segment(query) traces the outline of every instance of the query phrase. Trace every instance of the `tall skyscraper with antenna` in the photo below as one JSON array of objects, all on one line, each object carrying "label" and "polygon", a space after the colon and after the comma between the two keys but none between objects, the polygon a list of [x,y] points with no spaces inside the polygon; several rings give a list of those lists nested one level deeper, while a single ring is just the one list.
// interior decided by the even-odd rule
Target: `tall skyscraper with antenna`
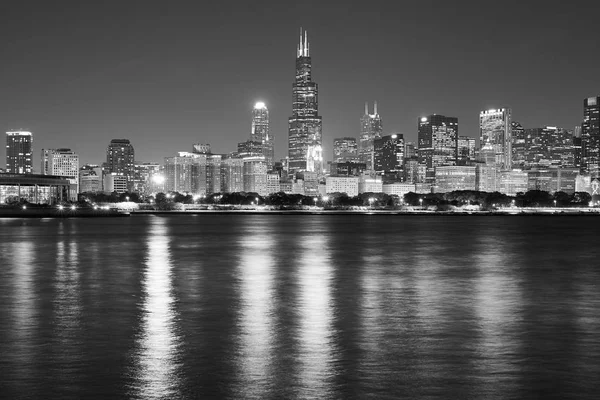
[{"label": "tall skyscraper with antenna", "polygon": [[309,49],[309,44],[306,31],[300,29],[300,41],[297,48],[296,67],[296,74],[293,86],[293,94],[292,115],[289,119],[288,146],[289,164],[289,172],[307,171],[321,173],[323,172],[322,139],[322,118],[318,114],[318,84],[312,81],[312,64]]},{"label": "tall skyscraper with antenna", "polygon": [[359,141],[359,156],[360,162],[365,163],[367,167],[367,170],[372,170],[374,165],[374,140],[381,137],[383,129],[382,128],[382,121],[377,110],[377,102],[374,102],[374,110],[373,115],[369,113],[368,103],[365,103],[365,113],[361,118],[361,131]]}]

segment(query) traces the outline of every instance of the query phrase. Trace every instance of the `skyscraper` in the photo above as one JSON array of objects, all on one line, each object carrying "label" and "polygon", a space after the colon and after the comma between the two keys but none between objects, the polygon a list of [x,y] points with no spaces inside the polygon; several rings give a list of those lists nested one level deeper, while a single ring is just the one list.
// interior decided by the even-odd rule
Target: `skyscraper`
[{"label": "skyscraper", "polygon": [[44,175],[51,175],[67,177],[71,187],[70,191],[72,200],[76,200],[79,189],[79,156],[70,149],[62,148],[58,149],[42,149],[42,156],[41,173]]},{"label": "skyscraper", "polygon": [[442,166],[451,166],[456,165],[458,154],[458,118],[454,117],[448,117],[441,115],[434,114],[418,119],[418,150],[419,162],[426,165],[427,171],[427,179],[431,182],[434,178],[434,174],[435,167]]},{"label": "skyscraper", "polygon": [[295,81],[293,85],[293,94],[292,115],[289,119],[288,148],[289,160],[289,172],[293,173],[304,170],[322,173],[323,169],[322,144],[322,118],[318,114],[318,84],[312,81],[312,64],[306,30],[303,35],[301,29],[300,36],[300,42],[297,49]]},{"label": "skyscraper", "polygon": [[33,140],[32,133],[27,131],[10,131],[6,133],[7,137],[6,148],[6,173],[28,174],[32,174],[32,142]]},{"label": "skyscraper", "polygon": [[582,159],[582,170],[590,174],[594,178],[600,177],[600,96],[584,98],[584,117],[581,129]]},{"label": "skyscraper", "polygon": [[403,134],[391,134],[374,139],[374,170],[378,172],[388,173],[401,171],[404,163],[404,158],[405,146]]},{"label": "skyscraper", "polygon": [[356,138],[350,137],[344,137],[340,138],[335,138],[333,144],[333,163],[354,162],[358,162],[358,153],[357,142]]},{"label": "skyscraper", "polygon": [[252,141],[261,143],[262,153],[266,160],[268,170],[272,169],[274,160],[274,147],[273,138],[270,134],[269,127],[269,112],[264,102],[257,102],[254,107],[252,115],[251,142]]},{"label": "skyscraper", "polygon": [[374,140],[382,136],[382,121],[377,111],[377,102],[374,102],[374,113],[369,115],[368,103],[365,103],[365,113],[361,118],[361,131],[359,141],[359,160],[367,165],[367,170],[372,170],[374,165]]},{"label": "skyscraper", "polygon": [[475,160],[475,138],[467,136],[459,136],[457,145],[458,147],[458,156],[457,165],[468,165]]},{"label": "skyscraper", "polygon": [[107,154],[106,173],[110,174],[114,174],[126,177],[128,184],[128,190],[133,190],[135,170],[134,153],[134,148],[128,139],[112,139],[107,149]]},{"label": "skyscraper", "polygon": [[[516,167],[523,168],[527,163],[527,158],[528,142],[525,130],[519,122],[513,121],[511,122],[512,152],[512,164]],[[485,144],[481,143],[482,148]]]},{"label": "skyscraper", "polygon": [[496,162],[499,169],[506,170],[510,170],[512,166],[512,141],[511,118],[511,109],[493,109],[480,112],[480,146],[482,147],[489,142],[494,149],[496,156]]}]

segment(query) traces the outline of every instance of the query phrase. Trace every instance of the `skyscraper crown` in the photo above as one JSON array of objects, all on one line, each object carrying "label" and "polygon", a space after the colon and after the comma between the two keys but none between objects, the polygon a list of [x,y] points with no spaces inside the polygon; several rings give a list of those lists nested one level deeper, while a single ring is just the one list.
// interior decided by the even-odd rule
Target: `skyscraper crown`
[{"label": "skyscraper crown", "polygon": [[300,28],[300,39],[299,44],[297,48],[297,57],[309,57],[309,45],[307,37],[307,32],[308,31],[304,30],[304,36],[302,28]]}]

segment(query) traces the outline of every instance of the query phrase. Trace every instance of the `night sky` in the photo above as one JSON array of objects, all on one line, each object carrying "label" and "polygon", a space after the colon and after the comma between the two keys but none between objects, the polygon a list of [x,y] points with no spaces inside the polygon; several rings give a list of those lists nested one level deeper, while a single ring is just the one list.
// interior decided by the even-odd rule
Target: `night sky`
[{"label": "night sky", "polygon": [[[497,1],[360,1],[220,1],[185,2],[81,1],[3,1],[0,6],[0,130],[24,129],[34,132],[34,169],[39,172],[39,156],[41,148],[69,147],[80,154],[80,164],[104,162],[106,147],[112,138],[129,138],[134,145],[137,161],[159,161],[180,151],[191,151],[193,143],[210,143],[215,153],[235,151],[237,142],[249,139],[252,107],[256,101],[265,101],[269,107],[276,159],[287,156],[287,119],[290,115],[297,39],[300,26],[308,30],[315,81],[319,84],[320,113],[323,117],[324,155],[331,160],[333,137],[357,136],[365,101],[378,101],[385,132],[402,132],[408,140],[415,140],[418,116],[435,113],[458,117],[460,135],[477,136],[479,110],[511,106],[514,119],[528,128],[549,125],[572,129],[582,118],[583,98],[600,94],[600,25],[598,1],[543,2]],[[4,167],[4,145],[0,155]]]}]

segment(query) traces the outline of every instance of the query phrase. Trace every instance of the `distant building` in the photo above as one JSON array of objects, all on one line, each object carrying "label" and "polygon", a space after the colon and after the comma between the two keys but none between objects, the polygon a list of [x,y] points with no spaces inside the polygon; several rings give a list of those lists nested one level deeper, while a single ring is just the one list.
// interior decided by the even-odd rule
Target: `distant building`
[{"label": "distant building", "polygon": [[244,162],[242,158],[226,157],[221,161],[221,193],[235,193],[244,191],[243,170]]},{"label": "distant building", "polygon": [[528,154],[529,142],[527,139],[525,130],[521,124],[515,121],[511,121],[511,129],[512,151],[512,163],[514,167],[520,168],[524,168],[528,163]]},{"label": "distant building", "polygon": [[405,146],[403,134],[392,134],[390,135],[382,136],[374,139],[374,170],[378,172],[388,173],[401,171],[404,161],[404,156]]},{"label": "distant building", "polygon": [[110,173],[104,175],[103,182],[103,189],[106,194],[110,194],[114,192],[121,193],[125,193],[129,191],[129,183],[125,175],[120,175],[116,173]]},{"label": "distant building", "polygon": [[416,188],[415,184],[403,183],[392,183],[390,184],[384,184],[382,188],[383,193],[391,195],[397,195],[402,199],[404,195],[410,192],[416,193]]},{"label": "distant building", "polygon": [[362,174],[359,178],[359,184],[358,193],[383,193],[383,184],[382,177],[378,175],[374,175]]},{"label": "distant building", "polygon": [[363,163],[347,162],[332,163],[330,167],[330,174],[336,176],[357,176],[361,175],[361,173],[367,169],[367,165]]},{"label": "distant building", "polygon": [[475,153],[476,147],[475,142],[475,138],[467,136],[459,136],[457,145],[458,147],[458,154],[457,165],[468,165],[475,160]]},{"label": "distant building", "polygon": [[470,190],[476,190],[476,166],[440,166],[435,168],[435,183],[437,192],[444,193],[455,191]]},{"label": "distant building", "polygon": [[418,121],[418,154],[420,163],[426,165],[427,171],[427,175],[426,179],[431,182],[433,181],[436,167],[441,166],[451,166],[456,165],[458,154],[458,118],[433,114],[425,117],[421,117]]},{"label": "distant building", "polygon": [[512,167],[512,144],[511,109],[492,109],[480,112],[480,144],[482,145],[489,142],[495,151],[496,159],[496,163],[499,169],[504,170],[510,170]]},{"label": "distant building", "polygon": [[528,177],[528,190],[541,190],[553,193],[560,191],[570,194],[575,194],[577,178],[579,175],[579,170],[575,168],[551,168],[553,169],[541,170],[533,170],[527,171]]},{"label": "distant building", "polygon": [[[155,193],[162,192],[164,189],[159,184],[162,179],[161,171],[161,167],[159,163],[145,162],[141,163],[135,163],[134,170],[134,191],[142,195],[148,195]],[[155,178],[160,176],[161,178],[157,179]]]},{"label": "distant building", "polygon": [[589,173],[593,179],[600,176],[600,96],[584,98],[584,116],[581,128],[582,160],[582,169],[584,173]]},{"label": "distant building", "polygon": [[79,172],[79,193],[98,193],[103,191],[102,173],[98,170],[101,168],[97,168],[97,170],[89,168],[82,168]]},{"label": "distant building", "polygon": [[267,178],[266,182],[267,190],[266,190],[268,194],[276,193],[280,192],[280,176],[278,173],[274,172],[268,172],[267,174]]},{"label": "distant building", "polygon": [[361,126],[361,133],[360,133],[358,150],[359,156],[359,161],[367,165],[367,170],[372,170],[374,166],[374,140],[381,137],[383,129],[382,124],[382,120],[377,111],[377,102],[374,102],[374,110],[373,114],[369,114],[368,103],[365,103],[365,114],[360,118]]},{"label": "distant building", "polygon": [[114,174],[124,176],[128,183],[128,187],[127,191],[133,191],[133,184],[135,173],[135,165],[134,148],[128,139],[112,139],[107,149],[106,174]]},{"label": "distant building", "polygon": [[412,142],[405,142],[405,150],[404,155],[406,159],[409,159],[414,157],[418,157],[416,145]]},{"label": "distant building", "polygon": [[243,187],[245,192],[253,192],[263,196],[269,194],[267,190],[267,164],[264,156],[256,156],[254,157],[248,157],[243,159]]},{"label": "distant building", "polygon": [[322,119],[318,112],[318,84],[312,81],[312,61],[310,55],[309,45],[306,32],[300,31],[300,44],[297,49],[295,80],[293,86],[293,94],[292,115],[289,119],[288,144],[288,150],[289,162],[287,170],[291,173],[304,170],[317,172],[322,175],[323,169],[322,144]]},{"label": "distant building", "polygon": [[359,195],[359,177],[349,176],[330,176],[326,178],[326,193],[345,193],[351,197]]},{"label": "distant building", "polygon": [[6,173],[21,174],[29,174],[33,173],[32,164],[32,147],[33,137],[31,132],[25,131],[8,131],[6,134]]},{"label": "distant building", "polygon": [[498,191],[507,195],[514,196],[521,192],[524,193],[528,191],[528,173],[520,170],[512,170],[510,171],[499,171],[497,180],[498,182]]},{"label": "distant building", "polygon": [[404,181],[407,183],[414,183],[412,184],[421,183],[425,183],[426,179],[426,165],[419,162],[418,158],[414,157],[410,158],[405,158],[404,163],[403,169]]},{"label": "distant building", "polygon": [[483,163],[479,163],[475,165],[476,182],[475,180],[476,185],[475,190],[485,192],[495,192],[498,190],[497,185],[497,170],[495,165],[487,165]]},{"label": "distant building", "polygon": [[358,162],[359,158],[358,151],[358,147],[356,138],[350,137],[344,137],[340,138],[335,138],[333,144],[333,162],[336,163],[354,162]]},{"label": "distant building", "polygon": [[53,204],[66,200],[70,198],[70,184],[68,180],[63,177],[48,175],[29,174],[7,173],[0,173],[0,204],[5,204],[22,200],[36,204]]},{"label": "distant building", "polygon": [[70,200],[75,201],[77,200],[77,195],[79,192],[79,156],[70,149],[62,148],[58,149],[41,149],[42,156],[41,169],[42,175],[47,175],[62,176],[67,178],[71,185],[70,192],[71,197]]},{"label": "distant building", "polygon": [[267,163],[268,170],[273,169],[274,159],[274,144],[272,135],[270,134],[269,125],[269,112],[264,102],[257,102],[253,109],[252,115],[251,138],[252,141],[260,143],[261,150],[260,155],[264,156]]}]

